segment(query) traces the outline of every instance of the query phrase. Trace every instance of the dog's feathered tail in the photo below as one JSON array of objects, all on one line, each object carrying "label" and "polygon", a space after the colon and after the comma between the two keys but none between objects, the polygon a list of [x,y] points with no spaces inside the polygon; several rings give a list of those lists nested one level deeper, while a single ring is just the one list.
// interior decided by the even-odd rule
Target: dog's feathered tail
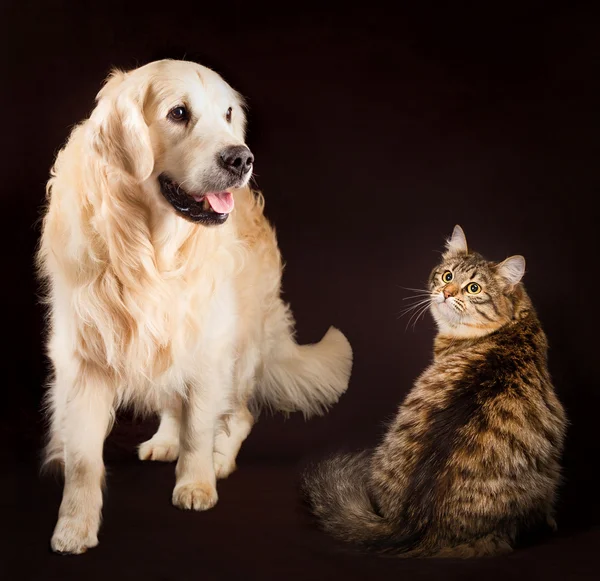
[{"label": "dog's feathered tail", "polygon": [[289,309],[281,302],[272,314],[270,343],[271,347],[262,363],[262,368],[253,397],[255,405],[286,413],[300,411],[306,416],[321,415],[338,400],[347,388],[352,366],[352,349],[347,339],[338,329],[331,326],[319,343],[300,345],[295,341],[292,330],[293,324]]}]

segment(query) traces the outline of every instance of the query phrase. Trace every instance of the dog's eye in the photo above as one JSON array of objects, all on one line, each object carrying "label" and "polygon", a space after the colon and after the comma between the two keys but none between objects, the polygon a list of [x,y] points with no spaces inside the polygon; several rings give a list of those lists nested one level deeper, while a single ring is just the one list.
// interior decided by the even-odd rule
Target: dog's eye
[{"label": "dog's eye", "polygon": [[186,122],[189,118],[189,112],[185,106],[177,106],[169,111],[168,116],[169,119],[176,122]]},{"label": "dog's eye", "polygon": [[229,123],[231,123],[232,117],[232,107],[229,107],[225,115],[226,121]]}]

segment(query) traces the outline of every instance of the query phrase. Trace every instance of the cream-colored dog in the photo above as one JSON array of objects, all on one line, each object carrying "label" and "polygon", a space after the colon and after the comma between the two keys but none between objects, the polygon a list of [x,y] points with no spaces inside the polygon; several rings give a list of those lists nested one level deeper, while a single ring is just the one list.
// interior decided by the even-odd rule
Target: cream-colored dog
[{"label": "cream-colored dog", "polygon": [[173,504],[184,509],[207,510],[217,502],[216,480],[234,471],[236,456],[254,421],[252,411],[265,404],[277,410],[319,413],[335,402],[347,387],[351,369],[352,349],[342,333],[332,327],[318,345],[299,346],[293,339],[293,316],[280,297],[281,261],[274,232],[263,215],[263,198],[246,187],[253,169],[253,156],[244,143],[245,116],[241,97],[216,73],[192,62],[157,61],[128,73],[114,71],[99,94],[92,116],[74,129],[66,146],[59,153],[48,184],[48,201],[38,259],[41,272],[47,282],[50,313],[49,355],[55,370],[47,398],[51,421],[46,460],[63,463],[65,479],[63,497],[51,544],[55,552],[80,553],[96,545],[102,505],[103,444],[119,405],[160,413],[160,427],[154,436],[138,448],[141,460],[177,461]]}]

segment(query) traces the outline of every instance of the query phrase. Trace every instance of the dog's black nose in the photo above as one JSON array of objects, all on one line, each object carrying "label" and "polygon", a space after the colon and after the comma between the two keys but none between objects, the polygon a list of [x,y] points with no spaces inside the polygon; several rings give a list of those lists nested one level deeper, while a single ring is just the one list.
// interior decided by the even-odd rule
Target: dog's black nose
[{"label": "dog's black nose", "polygon": [[222,166],[226,169],[234,173],[243,175],[244,174],[251,170],[254,161],[254,157],[248,147],[241,145],[235,146],[228,146],[220,152],[220,161]]}]

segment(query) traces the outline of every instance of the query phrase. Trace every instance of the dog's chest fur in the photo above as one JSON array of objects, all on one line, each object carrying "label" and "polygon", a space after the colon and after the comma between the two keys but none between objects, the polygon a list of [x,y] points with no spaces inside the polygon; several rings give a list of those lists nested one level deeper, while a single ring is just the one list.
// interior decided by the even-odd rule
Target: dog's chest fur
[{"label": "dog's chest fur", "polygon": [[[226,227],[217,231],[203,229],[194,233],[181,244],[177,239],[174,244],[162,244],[157,255],[157,276],[154,284],[141,290],[147,296],[156,297],[153,301],[144,300],[144,311],[135,313],[136,333],[131,339],[131,345],[141,365],[134,382],[146,384],[146,389],[155,387],[161,390],[182,389],[187,381],[201,373],[203,365],[226,354],[231,355],[235,336],[237,304],[234,288],[233,257],[230,251],[231,234]],[[128,300],[131,305],[137,300],[134,292]],[[185,259],[181,259],[183,246],[185,250]]]}]

